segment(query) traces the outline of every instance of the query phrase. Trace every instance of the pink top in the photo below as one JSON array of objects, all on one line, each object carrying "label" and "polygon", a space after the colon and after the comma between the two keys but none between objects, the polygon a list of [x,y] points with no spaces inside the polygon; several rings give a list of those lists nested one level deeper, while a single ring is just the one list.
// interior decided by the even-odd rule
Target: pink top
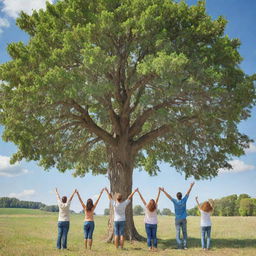
[{"label": "pink top", "polygon": [[145,209],[145,214],[144,223],[149,224],[156,224],[158,223],[157,214],[157,208],[152,212],[148,210],[147,206]]}]

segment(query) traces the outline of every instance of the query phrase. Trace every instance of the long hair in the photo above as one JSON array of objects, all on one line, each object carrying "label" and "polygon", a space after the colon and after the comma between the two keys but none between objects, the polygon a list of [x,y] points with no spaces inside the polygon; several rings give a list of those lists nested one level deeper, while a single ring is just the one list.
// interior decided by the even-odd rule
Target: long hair
[{"label": "long hair", "polygon": [[92,199],[88,199],[86,205],[86,209],[87,211],[91,211],[94,206],[93,201]]},{"label": "long hair", "polygon": [[206,201],[202,204],[201,209],[201,210],[208,213],[212,211],[213,209],[213,208],[209,202],[207,201]]},{"label": "long hair", "polygon": [[147,205],[147,209],[151,212],[155,211],[157,207],[156,204],[155,200],[153,199],[151,199]]}]

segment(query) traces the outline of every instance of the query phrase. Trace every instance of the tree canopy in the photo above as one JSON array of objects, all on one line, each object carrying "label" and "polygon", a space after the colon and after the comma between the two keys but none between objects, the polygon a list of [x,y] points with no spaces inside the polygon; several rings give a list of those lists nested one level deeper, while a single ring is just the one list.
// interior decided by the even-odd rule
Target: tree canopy
[{"label": "tree canopy", "polygon": [[200,1],[194,6],[189,6],[183,1],[179,2],[167,0],[63,0],[53,4],[48,3],[46,10],[34,11],[31,16],[22,12],[16,24],[30,36],[28,43],[16,42],[8,45],[8,51],[12,59],[0,66],[0,79],[3,81],[0,88],[0,122],[5,128],[3,135],[4,140],[15,142],[19,151],[11,157],[13,162],[23,159],[39,161],[40,165],[47,169],[54,166],[63,172],[68,169],[74,170],[74,175],[84,176],[87,172],[106,174],[109,162],[108,157],[119,146],[129,146],[134,157],[134,167],[143,168],[152,176],[159,170],[158,164],[162,161],[168,163],[179,171],[184,172],[186,177],[193,176],[197,179],[217,176],[219,168],[230,168],[229,157],[242,155],[250,140],[247,136],[238,131],[237,124],[248,117],[255,95],[253,76],[246,75],[239,65],[242,59],[238,51],[240,43],[238,39],[230,39],[224,32],[226,21],[223,17],[213,19],[206,13],[204,1]]}]

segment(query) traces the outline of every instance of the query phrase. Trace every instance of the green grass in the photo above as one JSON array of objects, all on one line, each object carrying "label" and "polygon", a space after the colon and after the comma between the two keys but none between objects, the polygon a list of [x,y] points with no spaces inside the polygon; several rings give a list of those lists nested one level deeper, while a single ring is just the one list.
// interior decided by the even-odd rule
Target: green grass
[{"label": "green grass", "polygon": [[[0,255],[3,256],[46,256],[65,255],[69,256],[86,255],[98,256],[117,255],[150,255],[145,242],[126,242],[125,245],[126,250],[116,250],[113,245],[105,242],[107,226],[107,218],[103,216],[95,216],[95,226],[93,250],[85,252],[83,245],[83,215],[75,214],[71,216],[71,224],[68,239],[68,243],[69,251],[59,251],[55,248],[57,233],[57,213],[49,213],[37,210],[21,209],[0,209]],[[212,217],[213,226],[212,229],[212,250],[208,252],[202,251],[200,247],[200,231],[199,227],[200,217],[188,217],[188,240],[189,250],[185,251],[178,251],[174,249],[176,246],[175,236],[174,217],[161,216],[159,219],[158,229],[159,247],[159,251],[152,254],[164,256],[171,255],[176,256],[183,255],[196,256],[200,255],[227,256],[252,256],[256,255],[256,217]],[[143,220],[143,216],[137,216],[135,220],[136,227],[141,234],[145,236]]]}]

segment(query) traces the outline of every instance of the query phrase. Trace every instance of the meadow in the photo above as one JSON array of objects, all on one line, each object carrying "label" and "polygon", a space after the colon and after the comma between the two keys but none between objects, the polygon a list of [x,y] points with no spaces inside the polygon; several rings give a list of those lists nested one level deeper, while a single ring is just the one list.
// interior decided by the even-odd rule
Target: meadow
[{"label": "meadow", "polygon": [[[85,251],[83,245],[83,232],[82,228],[83,222],[83,215],[79,214],[71,214],[71,224],[68,239],[68,244],[69,250],[60,251],[55,248],[57,233],[57,213],[49,213],[38,210],[22,209],[0,209],[0,256],[60,256],[65,255],[69,256],[86,255],[96,256],[121,255],[146,255],[175,256],[183,255],[196,256],[200,255],[223,256],[256,256],[256,217],[212,217],[213,226],[212,233],[212,249],[209,251],[203,251],[200,246],[200,231],[199,227],[200,217],[188,217],[188,236],[189,234],[188,244],[189,250],[175,250],[176,245],[175,236],[174,217],[164,216],[159,217],[158,233],[159,243],[159,248],[158,252],[148,252],[147,247],[145,242],[125,242],[125,250],[115,249],[113,245],[105,242],[108,217],[102,216],[95,216],[95,223],[94,242],[92,251]],[[135,223],[140,234],[145,235],[143,220],[143,216],[135,216]]]}]

